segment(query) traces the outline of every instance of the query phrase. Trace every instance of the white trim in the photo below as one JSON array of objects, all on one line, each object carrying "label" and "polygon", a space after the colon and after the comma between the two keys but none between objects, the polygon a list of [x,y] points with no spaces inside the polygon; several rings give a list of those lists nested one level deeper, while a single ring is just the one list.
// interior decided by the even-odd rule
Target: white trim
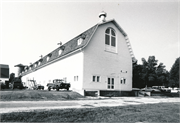
[{"label": "white trim", "polygon": [[124,36],[125,38],[127,36],[126,32],[123,30],[115,20],[116,19],[112,19],[107,21],[106,21],[103,23],[99,23],[98,25],[106,24],[106,23],[111,22],[115,24],[115,25]]},{"label": "white trim", "polygon": [[96,31],[98,26],[98,24],[95,29],[94,30],[94,31],[87,42],[82,48],[83,49],[88,45],[92,37]]}]

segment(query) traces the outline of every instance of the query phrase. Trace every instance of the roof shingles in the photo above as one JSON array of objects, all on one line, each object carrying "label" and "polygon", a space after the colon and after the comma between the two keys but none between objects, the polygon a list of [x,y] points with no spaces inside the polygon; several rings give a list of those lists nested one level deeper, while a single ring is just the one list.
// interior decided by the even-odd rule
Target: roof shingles
[{"label": "roof shingles", "polygon": [[[97,24],[92,27],[69,41],[63,45],[62,45],[53,51],[49,53],[45,56],[39,60],[35,62],[35,63],[41,60],[41,64],[39,65],[36,66],[38,67],[33,67],[32,70],[22,73],[22,76],[30,73],[34,71],[34,70],[41,69],[39,68],[46,66],[49,62],[53,61],[52,62],[66,55],[67,55],[72,52],[75,51],[80,48],[84,48],[86,45],[87,47],[87,45],[90,40],[90,39],[96,30],[97,27],[101,25],[109,22],[113,22],[118,28],[122,34],[126,37],[127,35],[124,31],[117,23],[114,19],[113,20],[105,21],[107,22]],[[83,40],[81,44],[79,45],[78,46],[78,42],[77,42],[79,38],[83,38]],[[59,50],[62,50],[61,54],[59,54]],[[49,56],[50,57],[48,61],[47,60],[47,56]],[[134,57],[133,61],[135,59]],[[50,54],[52,55],[49,55]]]},{"label": "roof shingles", "polygon": [[[87,44],[91,37],[91,36],[94,32],[97,26],[97,24],[95,25],[89,29],[85,31],[79,35],[69,41],[63,45],[62,45],[53,51],[49,53],[45,56],[43,57],[39,60],[33,63],[34,64],[39,61],[41,61],[41,64],[36,66],[37,67],[32,67],[32,69],[30,72],[29,70],[26,72],[22,73],[22,77],[23,76],[32,72],[37,69],[43,65],[47,64],[49,62],[61,57],[65,55],[67,55],[72,52],[78,49],[83,47]],[[83,37],[84,39],[83,41],[79,46],[77,42],[79,38],[80,38]],[[63,53],[59,54],[59,50],[61,50],[63,51],[62,52]],[[47,56],[50,56],[49,60],[47,62]],[[64,50],[62,50],[62,49],[63,46],[64,48]],[[49,55],[50,54],[52,55]]]}]

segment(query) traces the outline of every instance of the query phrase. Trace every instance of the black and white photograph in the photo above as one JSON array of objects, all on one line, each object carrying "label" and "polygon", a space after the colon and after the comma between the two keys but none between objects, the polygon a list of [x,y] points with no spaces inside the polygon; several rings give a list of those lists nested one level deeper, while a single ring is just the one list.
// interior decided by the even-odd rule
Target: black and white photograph
[{"label": "black and white photograph", "polygon": [[114,122],[121,123],[180,123],[180,88],[179,73],[180,51],[180,0],[76,0],[0,0],[0,122],[75,122],[90,123],[105,122],[110,123]]}]

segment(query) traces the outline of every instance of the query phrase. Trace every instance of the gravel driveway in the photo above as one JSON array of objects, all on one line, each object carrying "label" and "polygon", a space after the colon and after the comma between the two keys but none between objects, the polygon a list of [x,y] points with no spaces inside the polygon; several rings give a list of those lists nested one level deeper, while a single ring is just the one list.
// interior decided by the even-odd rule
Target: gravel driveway
[{"label": "gravel driveway", "polygon": [[95,99],[90,98],[85,100],[78,100],[60,101],[0,101],[0,113],[19,112],[24,111],[43,110],[57,109],[76,108],[92,108],[101,107],[118,106],[135,105],[144,104],[161,103],[161,102],[165,103],[172,102],[170,103],[176,102],[180,102],[180,98],[165,98],[157,97],[159,98],[147,97],[113,97],[111,98],[93,98]]}]

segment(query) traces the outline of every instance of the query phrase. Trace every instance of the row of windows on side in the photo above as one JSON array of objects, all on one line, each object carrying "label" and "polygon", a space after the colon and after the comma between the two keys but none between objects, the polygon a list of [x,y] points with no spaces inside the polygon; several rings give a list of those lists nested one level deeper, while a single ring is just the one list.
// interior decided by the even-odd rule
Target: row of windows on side
[{"label": "row of windows on side", "polygon": [[[92,78],[92,82],[100,82],[100,76],[97,76],[93,75]],[[125,84],[126,83],[126,79],[122,77],[120,81],[121,84]],[[108,85],[111,81],[114,85],[114,78],[108,78]]]}]

